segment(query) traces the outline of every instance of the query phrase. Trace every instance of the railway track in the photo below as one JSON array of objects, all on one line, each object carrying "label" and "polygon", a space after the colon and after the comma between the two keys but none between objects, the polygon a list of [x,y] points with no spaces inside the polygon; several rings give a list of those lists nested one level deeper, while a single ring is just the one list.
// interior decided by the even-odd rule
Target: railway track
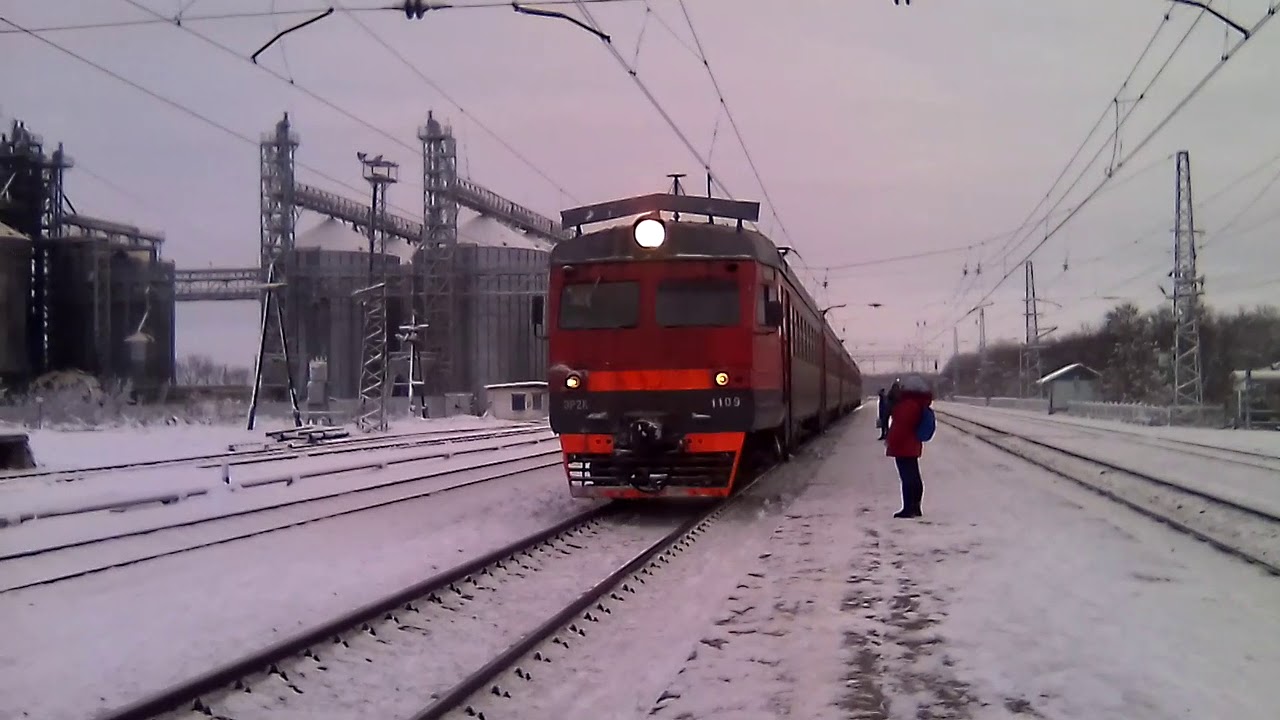
[{"label": "railway track", "polygon": [[59,482],[73,482],[96,476],[127,473],[131,471],[160,469],[187,466],[203,469],[244,466],[374,450],[393,449],[446,444],[454,442],[547,432],[547,427],[517,425],[501,429],[483,428],[471,430],[432,430],[383,436],[335,439],[318,441],[314,443],[290,443],[258,450],[235,451],[155,460],[120,463],[65,469],[32,470],[0,474],[0,485],[21,481],[40,480]]},{"label": "railway track", "polygon": [[[550,444],[553,438],[517,443],[534,446],[525,454],[422,473],[417,472],[383,482],[306,497],[284,499],[269,504],[148,527],[135,528],[107,535],[61,542],[0,554],[0,593],[8,592],[57,582],[317,522],[559,466],[562,460],[558,446],[538,448],[540,444]],[[469,452],[489,452],[496,448],[480,448]]]},{"label": "railway track", "polygon": [[984,423],[938,410],[939,421],[981,441],[1073,482],[1207,543],[1226,553],[1257,565],[1275,575],[1280,575],[1280,515],[1202,488],[1150,474],[1137,469],[1093,457]]},{"label": "railway track", "polygon": [[1103,428],[1056,420],[1052,418],[1018,415],[1018,422],[1028,421],[1042,425],[1071,430],[1075,430],[1094,435],[1111,437],[1122,435],[1129,441],[1146,446],[1219,461],[1271,471],[1280,472],[1280,457],[1269,453],[1233,448],[1228,448],[1187,440],[1177,440],[1160,438],[1120,428]]},{"label": "railway track", "polygon": [[96,716],[101,720],[138,720],[156,718],[232,717],[242,720],[266,717],[313,717],[327,714],[423,719],[441,717],[455,709],[467,713],[468,700],[478,693],[503,692],[498,677],[529,678],[552,648],[566,646],[641,587],[652,571],[689,547],[744,491],[772,473],[765,470],[727,502],[674,512],[608,502],[301,634],[124,707]]}]

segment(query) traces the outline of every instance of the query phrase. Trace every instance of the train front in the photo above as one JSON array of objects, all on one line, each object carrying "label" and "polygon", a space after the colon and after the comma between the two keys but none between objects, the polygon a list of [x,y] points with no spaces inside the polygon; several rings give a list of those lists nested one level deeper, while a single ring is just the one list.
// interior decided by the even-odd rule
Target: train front
[{"label": "train front", "polygon": [[722,257],[707,251],[707,238],[735,233],[732,227],[648,219],[563,241],[553,250],[548,302],[550,425],[559,436],[573,497],[645,498],[664,497],[725,497],[731,492],[741,464],[744,440],[755,424],[751,378],[755,309],[756,265],[749,259]]}]

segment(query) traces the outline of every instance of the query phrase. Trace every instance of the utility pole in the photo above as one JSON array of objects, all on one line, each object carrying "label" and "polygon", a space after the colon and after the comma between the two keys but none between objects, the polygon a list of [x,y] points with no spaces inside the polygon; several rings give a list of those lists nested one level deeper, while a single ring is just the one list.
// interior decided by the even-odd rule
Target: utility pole
[{"label": "utility pole", "polygon": [[979,351],[978,388],[981,396],[989,398],[990,392],[988,385],[988,377],[989,371],[987,355],[987,347],[985,323],[985,305],[978,308]]},{"label": "utility pole", "polygon": [[1020,373],[1022,381],[1023,397],[1030,396],[1036,386],[1034,382],[1043,376],[1041,364],[1040,346],[1039,314],[1036,293],[1033,262],[1029,260],[1025,262],[1025,308],[1024,312],[1025,326],[1025,343],[1020,356]]},{"label": "utility pole", "polygon": [[1202,293],[1203,277],[1198,275],[1196,261],[1196,230],[1194,225],[1189,151],[1179,151],[1176,156],[1176,209],[1172,300],[1175,327],[1173,380],[1174,390],[1173,406],[1175,415],[1181,407],[1203,405],[1203,388],[1200,363],[1199,320],[1199,298]]},{"label": "utility pole", "polygon": [[398,180],[398,164],[383,159],[381,155],[369,159],[364,152],[357,155],[362,163],[364,177],[371,187],[372,197],[368,230],[370,249],[368,285],[352,294],[363,301],[364,317],[362,360],[359,391],[360,403],[356,424],[363,433],[386,430],[386,400],[388,367],[386,230],[387,188]]}]

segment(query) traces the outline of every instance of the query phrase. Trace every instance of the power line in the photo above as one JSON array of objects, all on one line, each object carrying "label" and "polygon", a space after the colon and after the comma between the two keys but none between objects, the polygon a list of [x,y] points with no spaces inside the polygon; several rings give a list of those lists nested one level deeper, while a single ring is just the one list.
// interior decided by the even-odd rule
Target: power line
[{"label": "power line", "polygon": [[[685,0],[679,0],[680,7],[691,32],[698,53],[710,79],[719,101],[732,127],[750,167],[761,188],[764,199],[768,202],[775,220],[783,236],[792,242],[778,211],[777,207],[769,193],[767,188],[733,114],[729,106],[711,65],[689,13]],[[705,169],[710,172],[709,158]]]},{"label": "power line", "polygon": [[[1246,44],[1257,37],[1258,32],[1265,27],[1276,14],[1273,8],[1251,27],[1248,33],[1227,50],[1220,59],[1137,145],[1134,149],[1117,161],[1116,166],[1117,170],[1143,149],[1157,135],[1184,109],[1239,51]],[[1031,250],[1020,262],[1004,274],[996,284],[975,303],[975,308],[987,299],[1027,260],[1046,243],[1082,209],[1090,203],[1110,181],[1113,175],[1107,175],[1073,210],[1038,243]],[[960,322],[959,319],[938,333],[930,342]],[[973,311],[971,308],[961,319]]]},{"label": "power line", "polygon": [[[1028,214],[1015,234],[1026,228],[1042,205],[1049,200],[1053,193],[1084,150],[1091,139],[1112,112],[1113,107],[1149,52],[1171,18],[1171,9],[1166,11],[1137,59],[1113,96],[1111,101],[1107,102],[1097,120],[1043,196]],[[1007,249],[1003,246],[995,252],[998,256]]]},{"label": "power line", "polygon": [[[40,42],[53,48],[178,111],[233,138],[256,147],[260,144],[248,135],[233,129],[203,114],[154,91],[108,68],[30,30],[1,15],[0,21],[5,23],[31,36]],[[297,161],[297,165],[328,181],[362,195],[362,189],[303,162]]]},{"label": "power line", "polygon": [[[182,16],[185,8],[173,17],[75,23],[46,26],[30,27],[30,31],[38,33],[117,29],[131,27],[245,19],[279,18],[315,15],[316,10],[281,10],[214,13],[192,16]],[[512,3],[508,1],[489,0],[481,2],[443,5],[432,7],[431,12],[486,9],[511,8]],[[387,4],[349,8],[352,12],[372,13],[404,12],[404,3],[397,5]],[[543,6],[573,5],[577,0],[541,0],[536,4]],[[613,4],[641,2],[643,0],[582,0],[591,4]],[[9,34],[22,32],[15,29],[0,29],[0,34]]]},{"label": "power line", "polygon": [[496,140],[508,151],[525,165],[530,168],[565,196],[577,202],[582,202],[579,198],[564,188],[537,165],[520,152],[510,143],[475,115],[471,113],[427,75],[415,64],[398,51],[339,2],[338,6],[347,16],[376,42],[395,57],[416,75],[423,82],[448,102],[456,107],[462,115],[468,118],[485,133]]},{"label": "power line", "polygon": [[[415,153],[421,152],[421,147],[414,146],[353,113],[332,101],[270,68],[252,61],[249,57],[242,55],[234,49],[184,25],[178,25],[178,28],[200,39],[206,43],[238,59],[247,62],[267,73],[278,80],[285,83],[347,118],[373,131],[392,142]],[[165,19],[163,15],[143,5],[135,0],[122,0],[126,3],[157,18]],[[521,155],[516,154],[519,159],[544,178],[548,177],[544,172]],[[549,180],[553,186],[566,195],[571,195],[556,183]],[[493,134],[485,125],[480,127]],[[505,147],[511,147],[502,141]],[[456,102],[448,100],[456,106]]]},{"label": "power line", "polygon": [[[710,163],[693,144],[688,137],[641,79],[635,69],[620,53],[612,42],[606,40],[605,45],[611,54],[666,122],[692,155],[705,167],[713,182],[731,199],[736,199],[733,194],[715,174]],[[603,35],[605,34],[586,6],[586,0],[573,0],[594,29]]]}]

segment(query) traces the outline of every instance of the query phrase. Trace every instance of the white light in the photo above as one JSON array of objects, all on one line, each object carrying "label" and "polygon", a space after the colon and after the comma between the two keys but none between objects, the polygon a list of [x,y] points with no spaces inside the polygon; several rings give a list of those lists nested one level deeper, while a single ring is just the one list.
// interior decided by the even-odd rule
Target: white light
[{"label": "white light", "polygon": [[637,244],[641,247],[651,249],[660,247],[665,240],[665,224],[661,221],[650,217],[639,221],[634,228],[634,237]]}]

